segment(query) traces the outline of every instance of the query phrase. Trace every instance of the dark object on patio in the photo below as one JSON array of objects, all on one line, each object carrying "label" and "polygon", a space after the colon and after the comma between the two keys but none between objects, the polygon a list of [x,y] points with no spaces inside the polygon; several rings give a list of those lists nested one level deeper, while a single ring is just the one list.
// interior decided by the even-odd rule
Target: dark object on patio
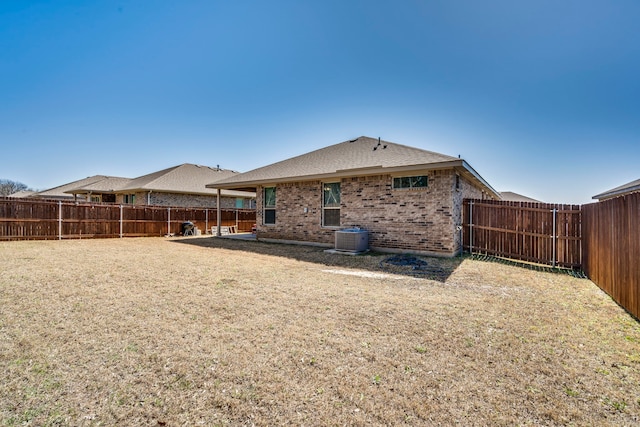
[{"label": "dark object on patio", "polygon": [[194,223],[190,221],[187,221],[182,223],[181,227],[183,236],[191,235],[195,235],[194,229],[195,227]]}]

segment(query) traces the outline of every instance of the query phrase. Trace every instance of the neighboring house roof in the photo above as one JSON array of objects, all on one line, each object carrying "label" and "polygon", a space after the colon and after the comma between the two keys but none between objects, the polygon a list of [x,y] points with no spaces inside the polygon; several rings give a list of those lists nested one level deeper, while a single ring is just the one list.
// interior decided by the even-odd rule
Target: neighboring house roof
[{"label": "neighboring house roof", "polygon": [[[133,192],[158,192],[205,195],[217,195],[216,188],[208,188],[204,185],[238,174],[238,172],[217,168],[186,163],[132,179],[126,178],[104,177],[104,179],[71,188],[65,192],[75,194],[98,193],[113,193],[117,194]],[[221,195],[235,197],[253,197],[253,194],[239,191],[221,191]]]},{"label": "neighboring house roof", "polygon": [[69,190],[94,184],[113,177],[102,175],[95,175],[89,177],[43,191],[37,192],[30,197],[45,198],[71,199],[74,197],[69,192]]},{"label": "neighboring house roof", "polygon": [[116,191],[124,185],[125,185],[132,180],[130,178],[112,177],[103,177],[105,178],[98,181],[74,188],[65,192],[73,194],[84,193],[112,193]]},{"label": "neighboring house roof", "polygon": [[[132,180],[121,188],[121,192],[128,191],[150,191],[193,194],[215,195],[217,192],[216,188],[207,188],[207,184],[211,184],[223,179],[238,175],[236,171],[186,163],[184,164],[142,176]],[[221,195],[243,197],[251,197],[254,195],[245,192],[237,191],[221,191]]]},{"label": "neighboring house roof", "polygon": [[17,192],[16,192],[9,195],[8,197],[15,198],[25,198],[30,197],[37,192],[30,190],[22,190]]},{"label": "neighboring house roof", "polygon": [[502,200],[507,201],[525,202],[542,203],[541,201],[527,197],[517,193],[506,191],[508,192],[500,192],[500,194],[502,198]]},{"label": "neighboring house roof", "polygon": [[253,188],[257,185],[282,183],[297,180],[309,180],[359,176],[384,173],[400,173],[421,170],[429,170],[449,168],[455,168],[499,199],[499,194],[463,159],[425,150],[363,136],[356,139],[340,143],[247,172],[207,185],[209,187],[245,189]]},{"label": "neighboring house roof", "polygon": [[615,197],[620,196],[634,192],[640,191],[640,179],[633,181],[628,183],[612,189],[596,195],[592,197],[594,199],[603,200]]}]

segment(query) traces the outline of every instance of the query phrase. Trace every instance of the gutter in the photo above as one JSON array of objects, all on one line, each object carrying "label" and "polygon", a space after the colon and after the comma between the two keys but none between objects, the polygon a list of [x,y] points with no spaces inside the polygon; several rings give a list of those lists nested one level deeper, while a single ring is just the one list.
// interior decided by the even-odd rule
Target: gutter
[{"label": "gutter", "polygon": [[640,191],[640,185],[636,186],[630,187],[616,191],[608,192],[599,194],[592,197],[592,199],[600,201],[610,199],[619,196],[625,195],[634,192]]}]

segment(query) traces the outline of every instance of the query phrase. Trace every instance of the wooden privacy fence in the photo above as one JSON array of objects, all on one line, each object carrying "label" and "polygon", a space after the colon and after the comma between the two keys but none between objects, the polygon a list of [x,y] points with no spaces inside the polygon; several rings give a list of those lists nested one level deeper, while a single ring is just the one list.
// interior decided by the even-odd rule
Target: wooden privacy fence
[{"label": "wooden privacy fence", "polygon": [[529,262],[569,268],[581,268],[581,211],[579,205],[564,205],[537,203],[465,199],[463,203],[463,247],[471,252],[477,252]]},{"label": "wooden privacy fence", "polygon": [[600,202],[582,206],[583,236],[583,268],[589,278],[634,316],[640,320],[640,193],[633,193],[628,195]]},{"label": "wooden privacy fence", "polygon": [[[62,239],[160,236],[182,233],[182,223],[189,221],[204,233],[217,225],[217,209],[146,206],[94,204],[54,201],[47,201],[0,198],[0,240],[39,240]],[[235,226],[238,231],[251,231],[256,217],[255,210],[231,209],[221,209],[221,226]]]}]

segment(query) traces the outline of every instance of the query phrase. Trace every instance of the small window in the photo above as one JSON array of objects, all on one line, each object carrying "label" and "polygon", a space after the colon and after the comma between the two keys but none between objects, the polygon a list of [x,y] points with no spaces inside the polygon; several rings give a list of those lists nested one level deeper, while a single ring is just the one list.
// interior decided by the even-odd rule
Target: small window
[{"label": "small window", "polygon": [[135,194],[126,194],[124,195],[123,196],[123,204],[135,204]]},{"label": "small window", "polygon": [[242,198],[236,198],[235,202],[235,206],[237,209],[241,209],[244,208],[244,199]]},{"label": "small window", "polygon": [[276,209],[275,211],[276,203],[276,187],[264,187],[263,208],[263,224],[276,224]]},{"label": "small window", "polygon": [[340,208],[341,192],[340,183],[325,183],[323,186],[323,218],[322,225],[328,227],[335,227],[340,226]]},{"label": "small window", "polygon": [[410,177],[397,177],[393,179],[393,187],[396,189],[425,188],[426,188],[428,184],[428,176],[412,176]]}]

